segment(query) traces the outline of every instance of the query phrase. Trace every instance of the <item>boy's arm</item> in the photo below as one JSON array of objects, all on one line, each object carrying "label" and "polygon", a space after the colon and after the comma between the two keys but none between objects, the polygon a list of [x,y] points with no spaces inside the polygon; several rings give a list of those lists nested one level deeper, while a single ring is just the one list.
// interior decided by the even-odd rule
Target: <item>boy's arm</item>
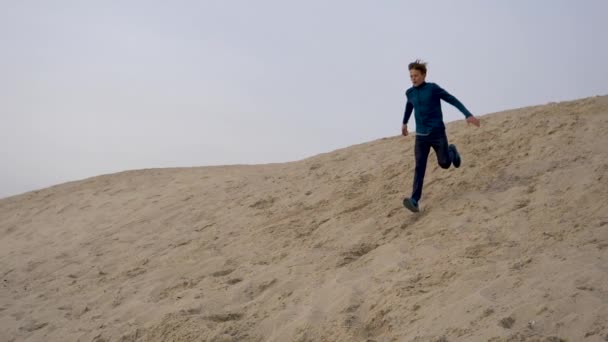
[{"label": "boy's arm", "polygon": [[405,125],[408,123],[409,119],[411,116],[413,109],[413,104],[408,100],[407,99],[405,110],[404,112],[403,123]]},{"label": "boy's arm", "polygon": [[466,118],[473,116],[470,112],[457,98],[450,94],[439,86],[437,84],[436,86],[436,90],[439,95],[440,98],[449,103],[458,109],[463,113]]},{"label": "boy's arm", "polygon": [[402,135],[404,136],[408,136],[409,134],[407,127],[407,122],[408,122],[413,110],[413,104],[407,100],[403,120],[402,131]]}]

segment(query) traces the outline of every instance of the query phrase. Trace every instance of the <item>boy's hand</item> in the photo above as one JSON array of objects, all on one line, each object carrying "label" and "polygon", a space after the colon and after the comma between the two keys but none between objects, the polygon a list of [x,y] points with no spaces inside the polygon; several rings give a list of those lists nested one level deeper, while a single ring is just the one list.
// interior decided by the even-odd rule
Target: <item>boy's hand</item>
[{"label": "boy's hand", "polygon": [[468,124],[472,124],[477,127],[480,127],[480,120],[478,119],[474,116],[469,116],[466,120]]},{"label": "boy's hand", "polygon": [[408,131],[407,125],[405,124],[403,125],[402,126],[402,135],[404,136],[408,136],[409,132]]}]

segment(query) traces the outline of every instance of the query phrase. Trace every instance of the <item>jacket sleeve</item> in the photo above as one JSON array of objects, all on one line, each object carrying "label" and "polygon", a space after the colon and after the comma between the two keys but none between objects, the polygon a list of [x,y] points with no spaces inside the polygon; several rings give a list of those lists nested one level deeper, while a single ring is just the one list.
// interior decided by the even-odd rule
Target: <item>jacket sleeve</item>
[{"label": "jacket sleeve", "polygon": [[440,85],[436,85],[436,91],[441,99],[447,102],[455,107],[463,113],[466,118],[473,116],[470,112],[457,98],[450,94],[439,86]]},{"label": "jacket sleeve", "polygon": [[413,106],[411,102],[408,100],[407,100],[404,113],[403,120],[403,124],[407,124],[411,115],[413,110]]}]

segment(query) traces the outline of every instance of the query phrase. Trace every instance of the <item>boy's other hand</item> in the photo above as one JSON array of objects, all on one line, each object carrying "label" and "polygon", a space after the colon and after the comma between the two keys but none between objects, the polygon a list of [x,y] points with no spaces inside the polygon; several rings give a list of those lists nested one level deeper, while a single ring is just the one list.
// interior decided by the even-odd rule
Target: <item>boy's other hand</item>
[{"label": "boy's other hand", "polygon": [[480,127],[480,120],[474,116],[469,116],[471,117],[466,118],[467,124],[472,124],[477,127]]},{"label": "boy's other hand", "polygon": [[404,136],[408,136],[409,132],[408,131],[407,125],[405,124],[403,125],[402,126],[402,135]]}]

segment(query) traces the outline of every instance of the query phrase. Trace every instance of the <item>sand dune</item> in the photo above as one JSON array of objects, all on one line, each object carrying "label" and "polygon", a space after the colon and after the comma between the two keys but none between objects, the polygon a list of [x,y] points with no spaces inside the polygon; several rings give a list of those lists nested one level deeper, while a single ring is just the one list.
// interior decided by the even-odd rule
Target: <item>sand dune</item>
[{"label": "sand dune", "polygon": [[292,163],[263,165],[136,170],[91,178],[0,200],[0,341],[525,341],[608,341],[608,96],[511,110],[483,116],[482,129],[468,128],[463,121],[448,124],[448,134],[464,156],[461,169],[442,170],[434,162],[429,164],[421,213],[415,216],[402,208],[401,199],[410,192],[413,168],[413,138],[397,136],[353,146]]}]

